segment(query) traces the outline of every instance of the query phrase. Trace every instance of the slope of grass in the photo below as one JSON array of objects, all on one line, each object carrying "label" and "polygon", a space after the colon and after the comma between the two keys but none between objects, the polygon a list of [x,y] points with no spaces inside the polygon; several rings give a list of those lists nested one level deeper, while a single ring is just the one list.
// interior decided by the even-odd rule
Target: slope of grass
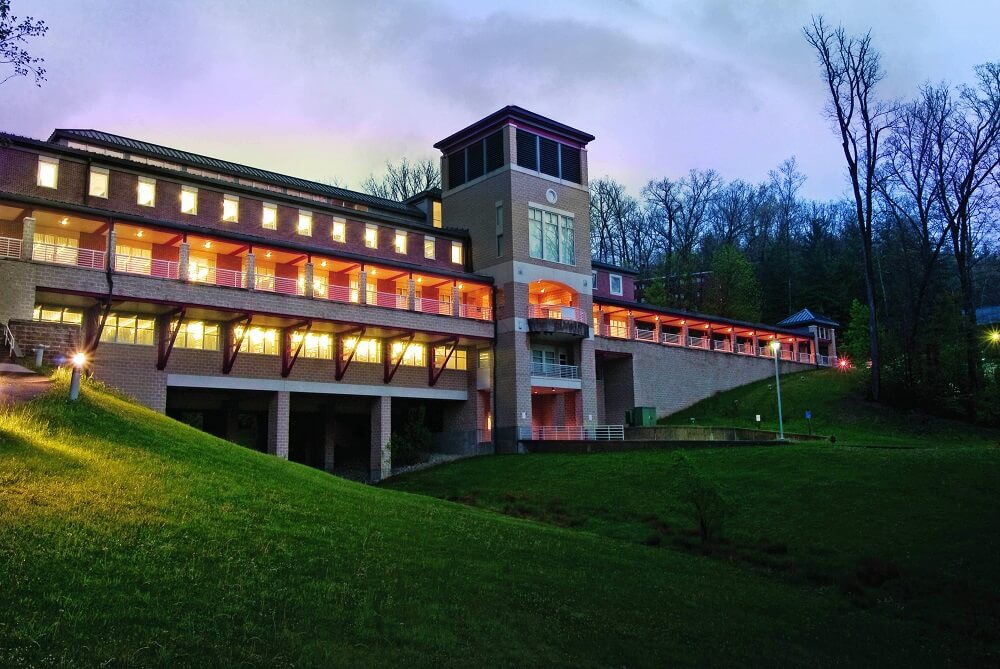
[{"label": "slope of grass", "polygon": [[[970,662],[984,657],[985,648],[966,644],[960,632],[938,629],[925,638],[921,622],[848,606],[835,586],[785,583],[708,557],[650,548],[604,536],[508,517],[440,500],[357,484],[237,447],[145,410],[97,387],[88,385],[80,402],[69,404],[62,380],[56,392],[0,415],[0,665],[59,666],[670,666],[760,664],[777,659],[791,666],[930,661]],[[537,458],[497,458],[480,464],[547,463]]]},{"label": "slope of grass", "polygon": [[[887,446],[999,444],[1000,431],[927,415],[919,412],[898,410],[867,401],[864,396],[865,380],[864,373],[858,370],[847,372],[829,369],[782,376],[781,380],[782,402],[785,431],[806,434],[810,429],[817,434],[836,436],[838,443]],[[761,428],[778,431],[776,391],[773,378],[720,393],[659,421],[669,425],[691,424],[719,426],[756,427],[755,415],[761,414]],[[806,411],[811,411],[812,420],[805,419]]]},{"label": "slope of grass", "polygon": [[[881,409],[856,397],[854,380],[835,373],[817,372],[791,377],[786,396],[793,406],[807,402],[822,425],[846,436],[835,444],[823,442],[771,447],[705,448],[685,452],[684,457],[715,485],[732,507],[722,545],[703,547],[692,535],[695,522],[673,474],[679,455],[668,451],[477,458],[401,477],[387,484],[394,488],[462,502],[470,505],[639,544],[660,546],[663,552],[706,554],[728,565],[739,565],[746,573],[763,574],[782,584],[833,583],[846,605],[917,622],[928,639],[945,630],[961,634],[966,645],[984,644],[995,661],[1000,645],[1000,503],[998,434],[957,423]],[[727,424],[725,409],[736,402],[748,406],[760,401],[767,384],[757,384],[708,400],[690,410],[700,424]]]}]

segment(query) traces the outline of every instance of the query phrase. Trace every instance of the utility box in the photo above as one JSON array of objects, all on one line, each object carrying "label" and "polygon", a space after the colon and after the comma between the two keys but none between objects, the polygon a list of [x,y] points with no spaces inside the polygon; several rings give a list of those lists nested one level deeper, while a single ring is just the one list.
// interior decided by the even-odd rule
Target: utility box
[{"label": "utility box", "polygon": [[656,425],[656,411],[655,407],[635,407],[628,413],[628,424],[634,427],[651,427]]}]

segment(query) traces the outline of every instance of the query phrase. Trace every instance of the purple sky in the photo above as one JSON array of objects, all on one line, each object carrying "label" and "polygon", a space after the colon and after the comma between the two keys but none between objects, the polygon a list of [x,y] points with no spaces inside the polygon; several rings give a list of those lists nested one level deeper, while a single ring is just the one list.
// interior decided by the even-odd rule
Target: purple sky
[{"label": "purple sky", "polygon": [[843,191],[842,157],[822,111],[823,91],[814,59],[799,30],[815,11],[856,31],[871,27],[887,71],[884,94],[910,97],[924,80],[970,81],[973,64],[1000,58],[996,43],[1000,7],[995,0],[909,1],[883,0],[690,0],[686,2],[471,2],[464,0],[398,2],[333,0],[304,2],[210,1],[133,2],[60,0],[12,0],[15,14],[32,13],[48,22],[50,33],[32,49],[47,60],[48,82],[39,90],[28,80],[10,80],[0,91],[0,129],[45,139],[53,127],[96,128],[321,181],[335,180],[354,188],[388,159],[438,157],[431,144],[505,104],[517,104],[597,135],[590,152],[590,177],[609,175],[626,183],[634,195],[649,178],[681,176],[693,167],[718,169],[726,178],[765,179],[768,170],[793,153],[808,177],[803,193],[814,198],[837,198]]}]

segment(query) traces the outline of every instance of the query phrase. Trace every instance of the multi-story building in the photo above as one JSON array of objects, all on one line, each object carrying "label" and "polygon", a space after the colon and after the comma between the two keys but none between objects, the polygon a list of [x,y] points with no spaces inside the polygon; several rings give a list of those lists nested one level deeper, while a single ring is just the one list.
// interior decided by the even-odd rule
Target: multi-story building
[{"label": "multi-story building", "polygon": [[51,362],[83,350],[92,374],[152,408],[244,444],[319,467],[362,470],[376,481],[389,473],[391,427],[421,409],[442,453],[510,452],[534,439],[600,436],[633,406],[653,406],[664,415],[721,389],[764,377],[773,370],[768,342],[779,342],[783,365],[799,368],[832,362],[818,355],[816,333],[652,308],[634,300],[634,273],[591,261],[586,147],[593,136],[517,107],[507,107],[441,141],[443,186],[401,203],[94,130],[56,130],[47,141],[0,135],[0,319],[23,356],[43,345]]}]

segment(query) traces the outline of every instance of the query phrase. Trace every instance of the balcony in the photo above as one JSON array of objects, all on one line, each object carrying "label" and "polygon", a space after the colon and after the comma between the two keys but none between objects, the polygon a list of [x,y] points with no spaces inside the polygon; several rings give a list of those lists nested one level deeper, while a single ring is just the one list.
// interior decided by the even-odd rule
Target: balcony
[{"label": "balcony", "polygon": [[581,339],[589,337],[589,320],[581,309],[569,306],[529,304],[527,315],[529,332],[543,335],[554,340],[569,339]]},{"label": "balcony", "polygon": [[532,377],[538,377],[580,380],[580,366],[532,362]]},{"label": "balcony", "polygon": [[16,238],[0,237],[0,257],[13,258],[20,258],[22,246],[22,239]]},{"label": "balcony", "polygon": [[189,272],[188,276],[189,280],[196,283],[209,284],[220,286],[239,288],[245,287],[246,283],[246,274],[242,271],[219,268],[213,266],[197,265],[192,263],[189,267]]},{"label": "balcony", "polygon": [[572,321],[586,324],[589,320],[581,309],[569,306],[551,305],[529,304],[528,309],[528,319],[548,319]]},{"label": "balcony", "polygon": [[576,441],[624,441],[624,425],[597,425],[592,427],[578,426],[542,426],[522,427],[519,432],[521,440],[553,440]]},{"label": "balcony", "polygon": [[71,265],[84,268],[102,270],[106,269],[106,251],[35,242],[32,246],[32,260],[41,262],[65,265]]},{"label": "balcony", "polygon": [[179,262],[173,261],[138,257],[120,254],[114,254],[114,272],[145,275],[159,278],[174,279],[179,279]]},{"label": "balcony", "polygon": [[301,296],[305,295],[305,286],[296,279],[285,277],[271,276],[255,274],[254,279],[255,289],[260,291]]}]

